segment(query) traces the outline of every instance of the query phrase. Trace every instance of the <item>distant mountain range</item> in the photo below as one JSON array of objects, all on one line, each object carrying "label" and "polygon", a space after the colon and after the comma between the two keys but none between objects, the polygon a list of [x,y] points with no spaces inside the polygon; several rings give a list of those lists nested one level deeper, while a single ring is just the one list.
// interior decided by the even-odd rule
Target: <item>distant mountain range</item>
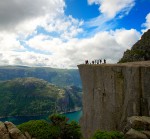
[{"label": "distant mountain range", "polygon": [[0,81],[10,80],[13,79],[17,78],[32,77],[39,78],[61,87],[69,86],[73,85],[74,86],[81,87],[81,82],[79,72],[77,69],[57,69],[46,67],[35,67],[17,66],[0,66]]},{"label": "distant mountain range", "polygon": [[[50,114],[57,111],[58,112],[67,112],[73,110],[82,106],[81,97],[82,99],[82,91],[79,87],[73,86],[62,88],[52,84],[42,79],[41,79],[30,77],[26,78],[18,78],[11,80],[4,81],[0,81],[0,117],[13,116],[24,116],[29,115],[27,116],[37,115]],[[37,69],[24,67],[18,67],[16,68],[12,67],[12,69],[9,67],[4,67],[0,69],[1,71],[1,75],[0,76],[2,80],[2,76],[3,80],[10,79],[14,78],[18,76],[22,76],[23,77],[28,75],[32,75],[45,78],[48,80],[48,77],[50,77],[50,81],[56,82],[60,77],[59,76],[63,77],[66,79],[62,79],[62,84],[73,84],[74,80],[69,78],[73,73],[73,75],[78,72],[75,70],[70,70],[57,71],[57,72],[52,69],[48,69],[38,68]],[[8,73],[6,74],[3,77],[2,73]],[[59,80],[57,83],[60,84]]]},{"label": "distant mountain range", "polygon": [[127,50],[125,51],[123,56],[120,60],[119,63],[129,62],[138,61],[143,61],[150,60],[150,29],[142,35],[141,39],[132,46],[131,50]]}]

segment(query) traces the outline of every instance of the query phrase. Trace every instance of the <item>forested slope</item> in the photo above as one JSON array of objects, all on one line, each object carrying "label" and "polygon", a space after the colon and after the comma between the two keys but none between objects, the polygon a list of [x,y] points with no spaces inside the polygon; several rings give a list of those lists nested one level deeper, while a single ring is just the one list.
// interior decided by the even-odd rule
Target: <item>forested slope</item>
[{"label": "forested slope", "polygon": [[48,82],[41,79],[33,78],[17,78],[13,80],[3,81],[0,82],[0,116],[3,117],[7,116],[28,115],[37,115],[50,114],[54,112],[55,111],[62,112],[66,112],[72,110],[73,110],[78,107],[81,107],[81,98],[82,92],[80,88],[72,86],[64,88],[61,88]]}]

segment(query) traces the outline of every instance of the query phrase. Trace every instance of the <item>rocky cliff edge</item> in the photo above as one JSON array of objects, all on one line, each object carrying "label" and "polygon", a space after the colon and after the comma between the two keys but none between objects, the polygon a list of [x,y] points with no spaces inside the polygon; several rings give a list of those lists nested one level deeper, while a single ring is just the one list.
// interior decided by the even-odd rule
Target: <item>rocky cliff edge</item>
[{"label": "rocky cliff edge", "polygon": [[82,82],[83,90],[83,115],[80,121],[83,133],[86,138],[90,137],[93,132],[98,129],[103,130],[118,130],[122,131],[124,127],[127,122],[127,117],[136,116],[150,116],[150,61],[145,61],[143,62],[134,62],[119,64],[104,64],[98,65],[86,64],[78,65]]}]

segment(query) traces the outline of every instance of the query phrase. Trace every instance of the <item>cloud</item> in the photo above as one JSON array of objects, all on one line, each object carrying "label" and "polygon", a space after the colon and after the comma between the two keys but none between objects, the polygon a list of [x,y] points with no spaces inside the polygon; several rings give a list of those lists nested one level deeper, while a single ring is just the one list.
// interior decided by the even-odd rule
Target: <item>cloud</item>
[{"label": "cloud", "polygon": [[72,38],[78,35],[78,34],[83,32],[83,29],[80,27],[83,25],[83,21],[80,21],[76,19],[71,16],[64,16],[66,15],[59,17],[55,17],[54,19],[50,19],[48,22],[48,24],[46,24],[43,26],[45,30],[49,32],[53,32],[57,33],[57,35],[63,39],[68,40],[71,38]]},{"label": "cloud", "polygon": [[[47,35],[43,35],[39,34],[30,39],[26,42],[32,49],[32,50],[36,50],[36,52],[32,51],[23,51],[19,52],[13,51],[5,51],[1,50],[0,52],[1,62],[0,60],[0,65],[17,65],[38,66],[48,66],[58,68],[76,68],[76,65],[83,63],[87,59],[91,61],[91,60],[98,59],[106,59],[108,63],[114,63],[118,61],[122,56],[123,52],[127,49],[130,49],[133,44],[140,38],[140,33],[133,29],[128,30],[124,29],[118,29],[120,30],[110,31],[105,31],[97,33],[92,37],[90,38],[73,38],[67,41],[62,41],[62,39],[60,38],[51,38]],[[43,54],[40,53],[43,52]]]},{"label": "cloud", "polygon": [[20,44],[19,40],[16,39],[17,37],[15,33],[10,33],[3,31],[1,32],[0,33],[0,51],[9,51],[7,50],[11,51],[9,50],[16,51],[22,51],[26,49]]},{"label": "cloud", "polygon": [[[122,18],[124,16],[128,14],[135,4],[135,0],[88,0],[89,5],[95,4],[99,5],[99,7],[100,15],[97,17],[93,19],[89,22],[88,23],[89,26],[106,26],[104,25],[111,20],[116,17]],[[102,28],[104,27],[100,27]]]},{"label": "cloud", "polygon": [[[89,37],[83,38],[79,36],[85,33],[84,30],[83,25],[85,25],[84,21],[81,21],[70,16],[65,16],[64,11],[65,4],[64,0],[42,0],[25,0],[27,1],[19,0],[5,0],[5,2],[0,1],[0,12],[0,20],[0,40],[0,59],[1,57],[0,65],[15,65],[38,66],[48,66],[58,68],[76,68],[76,65],[83,63],[87,59],[91,60],[96,59],[105,58],[108,62],[113,63],[117,62],[122,55],[125,50],[130,48],[140,37],[140,33],[133,29],[128,30],[124,29],[120,29],[108,31],[101,31],[97,30]],[[130,9],[134,4],[134,0],[123,0],[125,1],[117,0],[112,1],[112,7],[105,12],[105,9],[109,8],[110,4],[108,0],[103,1],[99,0],[89,0],[89,4],[99,4],[100,16],[94,19],[92,19],[90,23],[92,26],[99,25],[105,30],[105,23],[110,21],[114,17],[118,15],[123,15],[128,13]],[[117,8],[117,4],[120,4]],[[101,21],[101,24],[98,23]],[[116,7],[116,9],[112,9]]]},{"label": "cloud", "polygon": [[[27,1],[19,0],[6,0],[4,1],[0,1],[0,42],[0,52],[1,60],[0,65],[17,65],[40,66],[46,66],[48,65],[52,67],[67,67],[68,61],[68,57],[60,59],[64,53],[64,49],[61,45],[65,42],[74,37],[78,36],[78,34],[83,32],[82,26],[83,22],[76,19],[71,16],[65,16],[64,11],[65,4],[64,0],[52,0],[54,1],[46,0],[32,0],[34,1],[26,0]],[[38,32],[39,27],[44,29],[42,31]],[[57,34],[57,38],[54,37],[54,34]],[[54,59],[57,61],[55,63]]]},{"label": "cloud", "polygon": [[19,0],[14,0],[8,1],[10,0],[5,0],[5,3],[4,1],[0,1],[0,31],[4,31],[8,33],[12,33],[16,34],[17,38],[20,39],[25,39],[29,36],[33,35],[37,33],[37,28],[40,27],[44,28],[47,32],[54,32],[60,35],[60,37],[65,38],[63,39],[68,39],[77,35],[83,31],[80,27],[83,23],[84,22],[73,18],[72,16],[67,16],[64,14],[65,2],[64,0],[52,0],[54,1],[48,0],[25,0],[27,1]]},{"label": "cloud", "polygon": [[114,63],[118,61],[121,57],[123,53],[126,49],[130,49],[133,44],[139,39],[140,35],[136,30],[132,29],[131,30],[119,29],[121,30],[109,31],[100,32],[96,34],[91,38],[89,38],[78,40],[78,39],[71,42],[67,42],[69,43],[68,46],[73,46],[70,48],[66,48],[65,55],[69,55],[71,61],[76,61],[73,63],[77,63],[78,64],[85,60],[85,59],[89,59],[90,61],[94,59],[98,59],[102,58],[102,59],[106,58],[109,63]]},{"label": "cloud", "polygon": [[149,28],[150,30],[150,13],[148,14],[147,14],[146,18],[146,22],[141,25],[146,29],[141,30],[143,31],[141,32],[146,32]]},{"label": "cloud", "polygon": [[15,27],[23,22],[27,21],[34,20],[37,18],[46,16],[47,14],[53,16],[51,15],[56,15],[64,12],[65,2],[62,0],[52,0],[54,1],[48,0],[28,0],[11,0],[6,0],[4,1],[0,1],[0,30],[7,29],[11,30]]},{"label": "cloud", "polygon": [[51,38],[47,35],[38,35],[32,38],[26,42],[31,48],[37,50],[35,51],[43,52],[43,54],[32,52],[15,52],[15,55],[13,52],[9,53],[6,54],[7,57],[0,62],[6,61],[10,56],[12,58],[11,59],[8,64],[12,64],[19,63],[24,65],[33,66],[49,66],[57,68],[76,68],[76,65],[83,63],[87,59],[91,61],[91,60],[98,59],[106,59],[108,63],[115,63],[122,57],[123,53],[126,49],[130,49],[133,44],[139,39],[141,34],[134,29],[127,30],[125,29],[117,29],[119,30],[111,31],[105,31],[97,33],[92,37],[90,38],[83,38],[85,39],[77,38],[73,38],[67,41],[62,41],[61,38]]},{"label": "cloud", "polygon": [[113,18],[118,14],[128,14],[128,13],[134,5],[135,5],[134,0],[88,0],[88,2],[90,5],[94,3],[99,5],[100,6],[99,9],[100,12],[109,18]]}]

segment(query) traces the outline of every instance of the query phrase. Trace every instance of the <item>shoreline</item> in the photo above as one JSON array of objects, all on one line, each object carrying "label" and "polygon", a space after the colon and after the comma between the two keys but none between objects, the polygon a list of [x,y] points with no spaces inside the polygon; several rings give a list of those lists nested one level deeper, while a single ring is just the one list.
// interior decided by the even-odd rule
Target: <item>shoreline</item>
[{"label": "shoreline", "polygon": [[[24,115],[12,116],[8,116],[4,117],[6,116],[1,116],[0,119],[10,118],[15,117],[15,118],[20,117],[32,117],[45,116],[45,115],[49,116],[49,114],[42,114],[40,115]],[[82,110],[82,106],[81,108],[76,108],[75,110],[71,110],[67,112],[61,112],[58,114],[64,114],[71,113],[75,112],[80,111]]]}]

